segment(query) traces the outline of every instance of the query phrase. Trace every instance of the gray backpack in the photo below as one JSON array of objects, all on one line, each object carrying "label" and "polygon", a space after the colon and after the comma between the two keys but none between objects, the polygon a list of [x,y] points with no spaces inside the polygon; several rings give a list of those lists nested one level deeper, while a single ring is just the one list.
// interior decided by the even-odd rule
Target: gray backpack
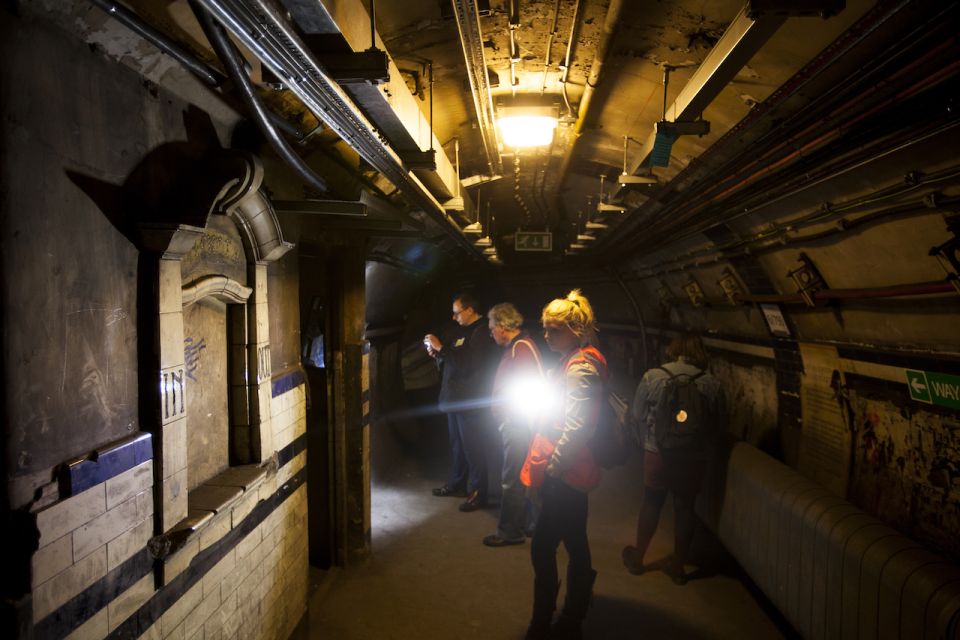
[{"label": "gray backpack", "polygon": [[662,388],[662,393],[655,406],[654,421],[655,440],[659,449],[666,450],[699,448],[705,444],[710,421],[708,400],[700,390],[696,382],[699,377],[703,375],[703,370],[694,375],[682,374],[673,374],[664,368],[659,368],[669,376]]}]

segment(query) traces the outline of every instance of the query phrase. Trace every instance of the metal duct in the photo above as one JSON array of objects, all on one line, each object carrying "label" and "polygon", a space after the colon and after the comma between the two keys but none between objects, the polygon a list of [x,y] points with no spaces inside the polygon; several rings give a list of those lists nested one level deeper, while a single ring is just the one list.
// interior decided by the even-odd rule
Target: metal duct
[{"label": "metal duct", "polygon": [[323,122],[345,141],[367,162],[400,189],[412,203],[428,215],[470,256],[480,258],[479,254],[454,222],[448,218],[440,203],[429,193],[421,182],[406,169],[397,155],[380,141],[373,128],[334,81],[321,68],[294,30],[271,3],[265,0],[198,0],[203,5],[277,76],[284,79],[291,91]]},{"label": "metal duct", "polygon": [[499,175],[502,170],[492,97],[489,85],[478,10],[475,0],[451,0],[456,19],[479,126],[486,154],[490,175]]},{"label": "metal duct", "polygon": [[[147,23],[134,12],[112,0],[91,0],[92,4],[152,44],[160,50],[176,60],[199,79],[212,88],[220,88],[225,80],[224,75],[195,56],[175,40],[170,38]],[[270,122],[291,137],[301,140],[304,136],[296,127],[275,113],[267,112]]]}]

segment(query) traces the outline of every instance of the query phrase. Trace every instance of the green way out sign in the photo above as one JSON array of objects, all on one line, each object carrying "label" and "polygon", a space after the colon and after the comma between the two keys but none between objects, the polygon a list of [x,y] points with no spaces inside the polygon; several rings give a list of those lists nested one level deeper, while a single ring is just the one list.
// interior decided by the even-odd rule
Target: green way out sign
[{"label": "green way out sign", "polygon": [[960,376],[913,370],[906,370],[906,376],[907,384],[911,398],[918,401],[956,409],[960,409]]}]

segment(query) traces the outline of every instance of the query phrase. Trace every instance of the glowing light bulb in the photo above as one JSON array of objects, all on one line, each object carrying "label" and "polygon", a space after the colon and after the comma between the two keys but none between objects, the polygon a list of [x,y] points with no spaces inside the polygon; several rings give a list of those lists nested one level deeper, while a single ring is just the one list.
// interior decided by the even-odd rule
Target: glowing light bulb
[{"label": "glowing light bulb", "polygon": [[549,116],[525,115],[500,117],[498,124],[504,145],[515,148],[524,148],[550,145],[558,122],[557,118]]}]

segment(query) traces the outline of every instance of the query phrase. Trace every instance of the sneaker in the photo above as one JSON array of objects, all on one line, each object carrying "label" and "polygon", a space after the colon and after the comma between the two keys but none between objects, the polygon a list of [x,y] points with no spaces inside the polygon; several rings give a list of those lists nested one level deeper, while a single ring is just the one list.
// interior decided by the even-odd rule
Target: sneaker
[{"label": "sneaker", "polygon": [[525,538],[515,539],[506,539],[502,538],[497,535],[488,535],[482,541],[485,546],[492,547],[499,547],[522,544],[525,542]]},{"label": "sneaker", "polygon": [[664,570],[670,578],[673,583],[678,586],[682,586],[686,585],[688,580],[683,565],[671,561]]},{"label": "sneaker", "polygon": [[459,505],[458,509],[462,512],[471,512],[486,507],[486,500],[481,498],[478,491],[471,492],[465,501]]},{"label": "sneaker", "polygon": [[467,492],[463,489],[450,487],[446,485],[441,487],[432,489],[432,495],[439,497],[467,497]]},{"label": "sneaker", "polygon": [[639,575],[643,574],[645,570],[638,549],[633,546],[626,546],[622,551],[622,560],[628,572],[634,575]]}]

